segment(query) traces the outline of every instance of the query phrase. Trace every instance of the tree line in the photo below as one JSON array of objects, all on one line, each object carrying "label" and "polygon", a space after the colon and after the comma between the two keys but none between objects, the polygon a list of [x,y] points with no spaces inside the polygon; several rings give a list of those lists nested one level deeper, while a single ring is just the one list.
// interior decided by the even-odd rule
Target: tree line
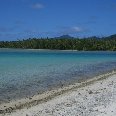
[{"label": "tree line", "polygon": [[104,50],[116,51],[116,34],[114,35],[113,35],[106,37],[101,37],[101,38],[94,36],[95,37],[81,38],[82,39],[76,38],[64,38],[66,37],[62,38],[58,37],[60,38],[32,38],[20,40],[14,41],[0,41],[0,48],[14,48],[31,49],[50,49],[54,50],[52,49],[63,50],[77,50],[81,51],[79,50],[88,51],[97,51],[102,50],[106,51]]}]

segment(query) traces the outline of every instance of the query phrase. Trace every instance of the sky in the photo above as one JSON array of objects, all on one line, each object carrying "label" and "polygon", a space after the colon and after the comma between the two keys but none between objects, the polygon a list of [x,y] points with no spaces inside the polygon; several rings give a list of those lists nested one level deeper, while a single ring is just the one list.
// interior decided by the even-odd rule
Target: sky
[{"label": "sky", "polygon": [[13,40],[17,40],[36,37],[38,38],[41,37],[57,37],[63,35],[67,35],[67,34],[71,36],[78,37],[99,36],[99,37],[113,35],[111,34],[116,34],[116,0],[0,0],[0,41]]}]

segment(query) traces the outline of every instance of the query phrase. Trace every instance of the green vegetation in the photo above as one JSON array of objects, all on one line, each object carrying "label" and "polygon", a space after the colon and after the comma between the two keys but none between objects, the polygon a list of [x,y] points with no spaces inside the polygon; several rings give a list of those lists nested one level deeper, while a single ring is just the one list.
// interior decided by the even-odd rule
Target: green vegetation
[{"label": "green vegetation", "polygon": [[26,40],[14,41],[1,41],[0,44],[0,48],[15,48],[32,49],[50,49],[67,50],[82,50],[89,51],[102,50],[106,51],[104,50],[116,51],[116,35],[112,35],[108,37],[97,38],[99,37],[90,37],[81,39],[77,38],[74,38],[70,37],[66,38],[66,36],[57,38],[43,38],[39,39],[35,38],[30,38]]}]

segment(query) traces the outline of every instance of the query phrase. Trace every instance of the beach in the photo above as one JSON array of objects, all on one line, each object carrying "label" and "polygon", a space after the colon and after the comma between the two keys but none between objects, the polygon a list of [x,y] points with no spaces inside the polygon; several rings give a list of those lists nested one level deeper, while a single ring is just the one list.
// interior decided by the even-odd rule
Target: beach
[{"label": "beach", "polygon": [[53,0],[0,0],[0,11],[1,15],[0,24],[0,116],[116,116],[116,15],[114,15],[116,11],[116,0]]},{"label": "beach", "polygon": [[[45,94],[40,97],[41,96],[35,96],[32,98],[27,100],[27,99],[20,101],[20,105],[21,107],[14,107],[17,106],[19,104],[19,100],[18,102],[15,101],[8,104],[7,103],[5,107],[1,106],[4,111],[4,113],[0,114],[0,116],[98,116],[96,115],[103,116],[115,116],[116,114],[116,72],[113,71],[113,72],[102,75],[99,76],[91,79],[89,79],[81,83],[77,83],[64,88],[52,91]],[[21,105],[22,102],[22,106]],[[9,106],[9,110],[8,108]],[[5,112],[6,110],[6,114]]]},{"label": "beach", "polygon": [[[85,52],[85,51],[81,52],[67,51],[53,51],[23,50],[12,49],[2,50],[1,48],[0,55],[1,55],[0,60],[0,116],[39,116],[37,115],[44,116],[55,115],[55,116],[59,115],[83,115],[87,116],[89,111],[91,111],[95,103],[98,107],[103,102],[98,100],[100,102],[95,101],[96,96],[99,95],[100,99],[103,95],[99,91],[96,83],[99,83],[99,81],[107,80],[108,79],[115,80],[114,77],[116,73],[116,53],[107,51],[108,52],[99,51],[101,52],[95,51],[93,52],[89,51]],[[103,88],[100,84],[100,90],[108,87],[103,84]],[[105,94],[104,96],[109,99]],[[79,112],[83,112],[82,114]]]}]

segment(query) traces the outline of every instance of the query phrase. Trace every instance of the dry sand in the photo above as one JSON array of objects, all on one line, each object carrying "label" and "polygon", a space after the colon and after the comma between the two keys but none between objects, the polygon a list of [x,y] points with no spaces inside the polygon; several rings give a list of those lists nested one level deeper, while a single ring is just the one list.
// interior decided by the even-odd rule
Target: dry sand
[{"label": "dry sand", "polygon": [[[95,81],[89,79],[87,84],[83,83],[83,86],[79,87],[77,87],[77,85],[70,86],[71,89],[68,91],[64,92],[64,93],[52,98],[51,101],[49,98],[45,103],[45,101],[34,106],[30,107],[27,108],[27,107],[11,112],[13,113],[0,114],[0,116],[116,116],[116,74],[114,73],[113,75],[109,74],[107,74],[103,76],[99,76],[98,78],[94,78]],[[109,76],[108,78],[105,77]],[[11,104],[10,104],[11,106],[13,105]],[[105,78],[103,79],[104,76]],[[34,99],[33,97],[32,99]]]}]

